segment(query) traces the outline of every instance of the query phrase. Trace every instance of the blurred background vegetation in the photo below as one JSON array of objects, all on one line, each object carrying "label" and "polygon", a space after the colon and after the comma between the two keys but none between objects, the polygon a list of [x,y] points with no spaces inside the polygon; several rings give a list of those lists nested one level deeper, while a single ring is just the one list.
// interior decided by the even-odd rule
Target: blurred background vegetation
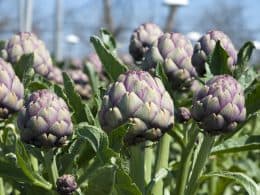
[{"label": "blurred background vegetation", "polygon": [[[97,34],[99,29],[102,27],[109,29],[117,39],[119,51],[123,53],[128,52],[128,44],[131,32],[140,24],[148,21],[156,23],[163,29],[167,31],[175,31],[187,34],[194,32],[201,34],[210,29],[216,29],[221,30],[230,36],[238,49],[246,40],[260,41],[260,0],[245,0],[241,1],[233,0],[189,0],[187,6],[178,6],[172,15],[173,20],[169,20],[171,7],[163,2],[165,0],[79,0],[75,1],[63,0],[0,0],[0,39],[7,39],[13,33],[27,29],[30,29],[45,41],[49,49],[53,54],[58,55],[60,60],[64,58],[83,58],[94,50],[90,46],[89,39],[90,35]],[[258,49],[254,54],[252,64],[260,64],[260,50]],[[29,17],[29,25],[24,23],[23,18]]]}]

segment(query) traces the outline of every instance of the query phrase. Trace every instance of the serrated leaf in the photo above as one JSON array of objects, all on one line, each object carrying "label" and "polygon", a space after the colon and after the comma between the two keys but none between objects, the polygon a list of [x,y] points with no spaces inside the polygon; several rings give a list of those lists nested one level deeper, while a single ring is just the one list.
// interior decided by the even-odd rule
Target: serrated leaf
[{"label": "serrated leaf", "polygon": [[64,72],[63,71],[64,86],[64,90],[68,99],[70,105],[73,109],[74,110],[74,114],[73,115],[77,123],[83,122],[84,121],[88,121],[88,118],[86,113],[85,112],[85,106],[81,99],[81,98],[77,92],[76,93],[75,88],[73,82],[68,75]]},{"label": "serrated leaf", "polygon": [[244,71],[247,69],[249,60],[250,60],[252,53],[255,47],[253,43],[251,42],[246,42],[241,48],[240,50],[239,50],[237,63],[235,73],[235,78],[239,79],[242,74],[243,76]]},{"label": "serrated leaf", "polygon": [[17,163],[18,165],[26,176],[31,182],[33,185],[46,189],[51,189],[52,187],[52,185],[48,182],[36,172],[35,172],[33,168],[30,160],[29,155],[25,149],[23,145],[20,141],[16,141],[16,145],[15,147],[17,159]]},{"label": "serrated leaf", "polygon": [[244,174],[239,172],[230,172],[224,171],[222,172],[214,172],[201,176],[200,181],[201,182],[205,180],[209,179],[212,177],[220,177],[228,179],[230,179],[235,182],[239,184],[244,187],[244,188],[248,193],[250,195],[255,195],[259,194],[259,188],[257,185],[251,178]]},{"label": "serrated leaf", "polygon": [[128,70],[127,66],[126,66],[119,61],[112,53],[112,52],[107,49],[104,44],[100,39],[100,38],[96,36],[92,36],[90,39],[91,43],[93,44],[96,51],[101,61],[104,66],[105,70],[109,76],[112,81],[115,81],[118,77],[121,74],[127,71]]},{"label": "serrated leaf", "polygon": [[76,128],[76,130],[79,136],[85,140],[87,140],[92,147],[95,152],[101,151],[107,148],[108,146],[108,138],[107,136],[102,130],[95,126],[92,126],[86,123],[80,123]]},{"label": "serrated leaf", "polygon": [[107,49],[111,51],[114,55],[116,52],[116,42],[112,34],[107,30],[102,28],[100,31],[101,38],[103,42]]},{"label": "serrated leaf", "polygon": [[26,54],[21,56],[21,57],[17,63],[13,64],[14,69],[16,74],[19,78],[25,85],[31,79],[34,73],[33,71],[32,73],[33,67],[34,56],[31,52],[31,54]]},{"label": "serrated leaf", "polygon": [[132,181],[131,177],[122,170],[117,170],[116,173],[115,182],[115,186],[116,190],[119,195],[121,194],[128,195],[142,195],[141,191],[139,189],[136,184]]},{"label": "serrated leaf", "polygon": [[220,41],[217,41],[214,51],[213,51],[209,65],[210,70],[213,75],[230,74],[230,75],[232,74],[228,66],[228,55],[226,51],[221,47]]},{"label": "serrated leaf", "polygon": [[242,85],[243,89],[247,89],[255,80],[257,78],[257,74],[253,68],[252,67],[243,72],[242,76],[241,74],[238,80],[238,82]]},{"label": "serrated leaf", "polygon": [[214,155],[226,153],[232,153],[246,151],[256,150],[260,150],[260,135],[252,135],[250,136],[246,135],[238,138],[229,139],[223,142],[223,143],[216,146],[212,149],[211,154]]},{"label": "serrated leaf", "polygon": [[115,182],[115,178],[116,170],[114,166],[109,165],[107,166],[101,167],[96,170],[91,176],[89,179],[88,184],[87,190],[86,190],[85,194],[90,195],[108,195],[112,194],[112,191],[114,187]]},{"label": "serrated leaf", "polygon": [[249,90],[248,90],[245,98],[245,102],[247,113],[247,115],[252,114],[260,109],[260,82],[256,82],[253,86],[251,86]]}]

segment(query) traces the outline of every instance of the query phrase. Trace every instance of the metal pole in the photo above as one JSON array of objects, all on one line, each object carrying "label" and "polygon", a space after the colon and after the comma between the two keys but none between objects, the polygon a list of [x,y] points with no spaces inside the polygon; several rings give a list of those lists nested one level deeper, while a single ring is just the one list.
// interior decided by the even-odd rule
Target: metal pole
[{"label": "metal pole", "polygon": [[25,16],[25,29],[23,29],[27,32],[31,32],[32,28],[32,20],[33,4],[33,0],[26,0],[25,9],[24,8],[25,12],[24,14]]},{"label": "metal pole", "polygon": [[56,15],[55,30],[54,35],[55,33],[55,56],[57,61],[61,61],[63,57],[62,54],[62,38],[63,32],[62,34],[63,20],[63,1],[61,0],[56,0]]},{"label": "metal pole", "polygon": [[175,5],[171,5],[169,6],[170,10],[166,21],[165,28],[165,32],[171,32],[173,29],[174,25],[174,21],[177,9],[177,6]]},{"label": "metal pole", "polygon": [[22,32],[24,31],[24,27],[25,15],[25,1],[23,0],[18,0],[19,4],[19,19],[18,17],[19,23],[19,31]]}]

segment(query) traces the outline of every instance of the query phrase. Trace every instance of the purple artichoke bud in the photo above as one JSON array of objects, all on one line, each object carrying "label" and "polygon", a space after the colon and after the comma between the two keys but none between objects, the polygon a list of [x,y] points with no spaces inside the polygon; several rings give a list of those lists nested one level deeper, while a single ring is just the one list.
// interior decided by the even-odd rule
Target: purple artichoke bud
[{"label": "purple artichoke bud", "polygon": [[32,53],[34,54],[34,60],[33,65],[35,72],[43,76],[47,76],[51,70],[53,65],[52,60],[48,51],[45,46],[45,44],[32,33],[28,32],[23,32],[15,35],[7,42],[4,50],[2,50],[2,55],[6,57],[6,58],[9,62],[14,63],[18,62],[22,55]]},{"label": "purple artichoke bud", "polygon": [[166,33],[161,36],[145,54],[145,59],[141,66],[145,70],[152,72],[154,72],[157,64],[160,63],[163,65],[166,74],[168,78],[172,85],[173,89],[179,89],[181,90],[189,87],[192,81],[197,74],[195,69],[192,64],[191,61],[193,50],[191,42],[184,36],[178,33]]},{"label": "purple artichoke bud", "polygon": [[57,67],[53,66],[53,67],[47,76],[48,80],[52,81],[57,84],[63,84],[63,78],[61,69]]},{"label": "purple artichoke bud", "polygon": [[19,111],[23,105],[24,89],[23,85],[15,74],[11,64],[10,64],[6,62],[1,58],[0,59],[0,119],[4,119],[8,117],[9,115],[10,114]]},{"label": "purple artichoke bud", "polygon": [[195,44],[194,48],[194,52],[192,58],[192,63],[195,67],[199,75],[201,76],[206,73],[205,72],[205,63],[210,55],[212,54],[215,48],[217,41],[220,41],[220,44],[222,48],[226,51],[229,57],[228,58],[228,65],[231,71],[234,70],[236,62],[237,62],[237,52],[233,44],[227,35],[225,34],[221,31],[210,31],[200,38],[197,44]]},{"label": "purple artichoke bud", "polygon": [[129,145],[131,145],[148,140],[155,141],[159,139],[163,134],[173,126],[174,120],[174,107],[172,99],[164,87],[160,79],[152,77],[148,72],[142,71],[128,71],[127,73],[121,74],[116,82],[110,85],[104,97],[99,115],[100,124],[105,131],[109,133],[109,132],[127,122],[131,122],[133,125],[126,135],[125,142]]},{"label": "purple artichoke bud", "polygon": [[127,65],[127,66],[131,68],[131,67],[135,66],[134,60],[133,59],[131,55],[127,53],[125,53],[118,56],[120,57],[120,58],[123,63]]},{"label": "purple artichoke bud", "polygon": [[56,147],[61,146],[66,143],[67,136],[70,136],[73,132],[73,127],[69,110],[64,100],[51,91],[44,89],[32,93],[19,113],[17,123],[20,130],[21,138],[23,142],[34,145],[38,147]]},{"label": "purple artichoke bud", "polygon": [[92,92],[91,86],[89,82],[89,78],[88,77],[82,70],[78,69],[72,70],[74,69],[71,69],[67,71],[68,74],[74,82],[76,91],[78,92],[83,99],[89,99],[91,97],[92,93],[91,90]]},{"label": "purple artichoke bud", "polygon": [[237,125],[245,120],[246,116],[245,100],[243,90],[241,86],[233,77],[226,75],[220,75],[214,77],[210,80],[194,95],[193,104],[191,111],[192,116],[194,120],[198,121],[202,129],[206,131],[211,134],[227,133],[232,131],[236,129]]},{"label": "purple artichoke bud", "polygon": [[151,23],[146,23],[141,25],[136,29],[135,29],[131,36],[129,48],[129,53],[131,54],[135,61],[140,61],[143,59],[144,55],[145,52],[151,47],[152,43],[158,39],[158,37],[162,35],[163,33],[159,27],[155,24]]},{"label": "purple artichoke bud", "polygon": [[72,175],[66,174],[58,178],[56,182],[57,190],[60,195],[72,195],[73,193],[77,188],[77,184],[74,176]]},{"label": "purple artichoke bud", "polygon": [[88,55],[87,60],[93,67],[95,71],[99,74],[103,72],[103,66],[101,61],[100,60],[99,56],[95,53],[90,53],[92,54]]},{"label": "purple artichoke bud", "polygon": [[190,110],[188,108],[184,107],[181,107],[176,110],[176,114],[175,117],[176,115],[176,120],[181,123],[185,122],[189,120],[190,120],[191,116]]}]

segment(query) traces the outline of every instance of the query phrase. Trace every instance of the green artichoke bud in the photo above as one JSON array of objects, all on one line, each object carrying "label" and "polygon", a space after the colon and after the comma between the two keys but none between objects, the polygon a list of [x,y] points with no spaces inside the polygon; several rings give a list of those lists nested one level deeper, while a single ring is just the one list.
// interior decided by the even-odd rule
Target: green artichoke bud
[{"label": "green artichoke bud", "polygon": [[15,73],[11,65],[3,60],[4,59],[0,58],[0,119],[4,119],[8,117],[9,115],[10,114],[19,111],[23,105],[24,89],[23,85],[15,74]]},{"label": "green artichoke bud", "polygon": [[63,84],[63,78],[61,69],[57,67],[53,66],[53,67],[47,76],[47,79],[57,84]]},{"label": "green artichoke bud", "polygon": [[72,195],[73,193],[77,188],[77,184],[74,176],[72,175],[66,174],[58,178],[56,182],[57,190],[60,195]]},{"label": "green artichoke bud", "polygon": [[133,125],[126,135],[125,140],[126,144],[131,145],[148,140],[155,141],[159,139],[163,134],[173,126],[174,122],[174,107],[172,99],[164,87],[160,79],[152,77],[148,72],[142,71],[128,71],[127,73],[121,74],[116,82],[110,85],[104,97],[99,115],[100,124],[105,131],[109,133],[114,129],[128,122],[129,122]]},{"label": "green artichoke bud", "polygon": [[189,120],[190,120],[191,116],[190,110],[188,108],[184,107],[180,107],[177,109],[176,110],[175,116],[176,120],[177,121],[181,123],[185,122]]},{"label": "green artichoke bud", "polygon": [[237,62],[237,52],[232,42],[226,34],[225,34],[221,31],[216,31],[212,30],[214,31],[210,31],[203,36],[199,39],[198,43],[195,44],[194,48],[194,52],[192,58],[192,63],[195,67],[199,75],[201,76],[205,74],[205,64],[208,58],[213,52],[215,48],[217,41],[220,41],[220,44],[222,48],[226,51],[229,57],[228,58],[228,65],[231,71],[234,70],[236,62]]},{"label": "green artichoke bud", "polygon": [[76,90],[80,95],[83,99],[89,99],[91,97],[92,93],[91,85],[90,85],[88,76],[81,70],[79,69],[71,69],[67,71],[68,74],[74,82],[75,84],[75,88]]},{"label": "green artichoke bud", "polygon": [[144,55],[145,52],[149,49],[153,42],[157,40],[159,36],[161,36],[163,33],[159,27],[155,24],[151,23],[146,23],[141,25],[136,29],[135,29],[131,36],[129,48],[129,53],[131,54],[135,61],[140,61],[143,59]]},{"label": "green artichoke bud", "polygon": [[17,123],[20,130],[21,138],[23,142],[34,145],[38,147],[55,147],[62,146],[66,141],[67,137],[73,133],[73,127],[69,110],[64,100],[51,91],[44,89],[32,93],[19,113]]},{"label": "green artichoke bud", "polygon": [[154,72],[156,67],[159,63],[163,65],[164,69],[169,81],[171,82],[173,89],[183,90],[189,87],[191,83],[197,75],[196,71],[191,62],[192,52],[193,54],[193,48],[191,42],[184,36],[178,33],[166,33],[157,39],[159,40],[154,42],[153,46],[147,51],[145,55],[145,59],[141,66],[142,69],[147,71]]},{"label": "green artichoke bud", "polygon": [[211,134],[215,134],[226,133],[230,132],[236,129],[237,125],[245,120],[246,116],[245,100],[243,90],[240,84],[232,77],[228,75],[220,75],[214,77],[206,83],[206,85],[199,90],[194,96],[193,105],[191,111],[192,116],[194,120],[198,121],[202,129]]},{"label": "green artichoke bud", "polygon": [[6,44],[4,49],[1,51],[3,57],[4,55],[5,59],[12,63],[12,64],[18,62],[22,55],[32,53],[34,54],[34,60],[33,65],[35,72],[43,76],[47,76],[51,70],[53,65],[52,60],[48,51],[46,48],[44,43],[36,37],[37,36],[32,33],[28,32],[23,32],[13,36]]}]

